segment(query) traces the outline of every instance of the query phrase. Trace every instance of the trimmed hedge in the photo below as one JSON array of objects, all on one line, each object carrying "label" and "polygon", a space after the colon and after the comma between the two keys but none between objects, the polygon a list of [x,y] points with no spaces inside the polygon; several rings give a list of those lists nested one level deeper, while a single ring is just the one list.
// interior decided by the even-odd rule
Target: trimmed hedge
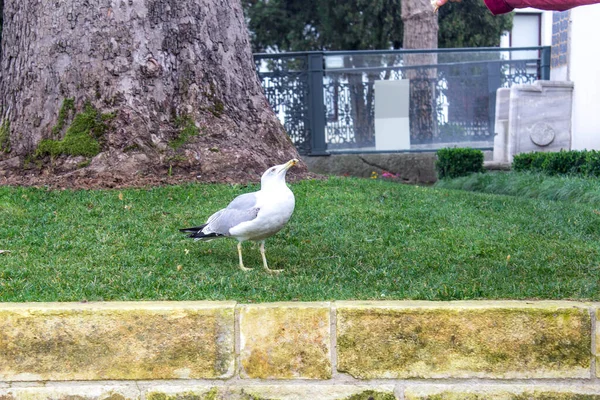
[{"label": "trimmed hedge", "polygon": [[454,178],[469,175],[473,173],[484,172],[483,162],[484,158],[484,153],[480,150],[468,148],[445,148],[437,151],[437,156],[436,167],[439,179],[448,178]]},{"label": "trimmed hedge", "polygon": [[527,171],[543,173],[549,175],[574,175],[591,176],[595,177],[600,176],[600,152],[595,150],[584,150],[580,151],[576,150],[568,151],[561,150],[560,152],[536,152],[519,154],[514,157],[512,165],[513,170],[519,172]]}]

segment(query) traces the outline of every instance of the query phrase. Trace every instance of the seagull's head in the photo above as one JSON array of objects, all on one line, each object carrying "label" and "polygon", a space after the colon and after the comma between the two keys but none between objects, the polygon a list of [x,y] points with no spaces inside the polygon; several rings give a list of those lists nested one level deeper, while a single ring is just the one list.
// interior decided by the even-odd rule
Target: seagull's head
[{"label": "seagull's head", "polygon": [[285,182],[286,174],[288,170],[299,162],[297,159],[292,159],[284,164],[278,165],[271,167],[264,172],[261,178],[261,188],[265,188],[272,185],[277,185]]}]

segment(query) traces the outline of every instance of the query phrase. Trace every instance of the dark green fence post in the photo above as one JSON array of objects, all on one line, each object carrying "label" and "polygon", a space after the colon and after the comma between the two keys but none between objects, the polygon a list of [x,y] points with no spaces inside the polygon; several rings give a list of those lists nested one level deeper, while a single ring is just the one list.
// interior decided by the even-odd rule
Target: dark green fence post
[{"label": "dark green fence post", "polygon": [[551,46],[546,46],[541,49],[540,72],[540,80],[550,80],[551,53]]},{"label": "dark green fence post", "polygon": [[502,79],[501,62],[488,61],[487,65],[488,79],[488,105],[489,123],[489,127],[490,135],[494,136],[495,124],[496,100],[497,89],[501,87],[502,83]]},{"label": "dark green fence post", "polygon": [[330,155],[327,152],[327,146],[325,140],[325,115],[324,92],[323,86],[324,84],[324,57],[322,52],[308,53],[308,77],[309,97],[308,110],[311,136],[310,141],[311,147],[309,155],[313,156]]}]

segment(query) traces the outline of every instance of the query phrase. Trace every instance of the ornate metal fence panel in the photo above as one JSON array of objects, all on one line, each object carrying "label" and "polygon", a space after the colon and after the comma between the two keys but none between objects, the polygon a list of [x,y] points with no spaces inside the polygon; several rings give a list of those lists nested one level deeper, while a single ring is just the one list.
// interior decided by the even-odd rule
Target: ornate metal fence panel
[{"label": "ornate metal fence panel", "polygon": [[411,150],[432,150],[451,145],[467,145],[475,147],[488,147],[492,145],[494,132],[495,93],[498,88],[533,82],[538,79],[547,78],[542,59],[512,59],[504,56],[497,50],[491,57],[488,53],[462,62],[455,54],[430,54],[420,60],[428,60],[429,64],[415,65],[416,56],[411,60],[400,52],[366,52],[369,58],[363,62],[359,56],[366,53],[344,52],[343,56],[354,57],[349,61],[345,59],[332,68],[324,61],[323,87],[322,92],[325,118],[323,130],[315,129],[311,122],[311,113],[320,110],[309,110],[311,89],[309,84],[311,71],[306,69],[306,60],[296,54],[287,58],[283,55],[261,55],[256,58],[261,82],[271,105],[280,118],[293,141],[302,154],[311,154],[312,134],[323,134],[328,151],[373,151],[375,147],[375,98],[374,83],[378,80],[410,79],[410,94],[409,109]]},{"label": "ornate metal fence panel", "polygon": [[255,55],[255,63],[262,86],[269,103],[282,122],[285,130],[301,154],[309,154],[311,144],[311,129],[308,97],[309,93],[307,55],[290,55],[280,54],[278,55]]},{"label": "ornate metal fence panel", "polygon": [[364,82],[362,75],[346,77],[343,73],[327,74],[324,84],[326,115],[326,122],[325,137],[329,150],[340,148],[349,149],[353,148],[374,146],[374,80],[370,75]]}]

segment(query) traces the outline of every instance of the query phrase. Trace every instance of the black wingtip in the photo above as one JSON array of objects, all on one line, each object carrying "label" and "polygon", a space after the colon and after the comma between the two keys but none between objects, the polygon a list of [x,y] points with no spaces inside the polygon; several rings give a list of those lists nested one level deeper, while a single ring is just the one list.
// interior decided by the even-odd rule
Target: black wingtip
[{"label": "black wingtip", "polygon": [[195,239],[201,239],[199,240],[206,239],[212,239],[220,237],[224,237],[224,235],[213,233],[206,234],[200,231],[194,233],[190,233],[187,237]]},{"label": "black wingtip", "polygon": [[196,233],[201,231],[206,225],[207,224],[200,226],[196,227],[186,228],[179,229],[180,232],[187,233]]}]

